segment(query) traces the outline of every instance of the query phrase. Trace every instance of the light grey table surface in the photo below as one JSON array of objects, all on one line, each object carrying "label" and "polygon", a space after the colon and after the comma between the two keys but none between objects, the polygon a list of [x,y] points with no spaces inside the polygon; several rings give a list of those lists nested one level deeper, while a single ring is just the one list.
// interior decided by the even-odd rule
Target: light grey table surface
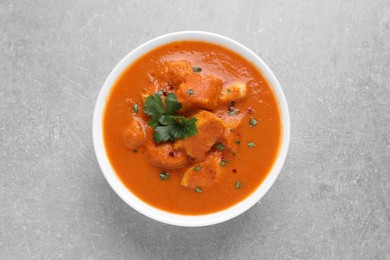
[{"label": "light grey table surface", "polygon": [[[390,1],[324,1],[320,0],[294,1],[124,1],[16,1],[0,0],[0,7],[0,245],[0,259],[306,259],[390,259]],[[100,88],[114,65],[131,50],[145,41],[166,33],[181,30],[202,30],[214,32],[236,39],[260,55],[275,73],[285,92],[290,108],[292,132],[289,154],[279,178],[265,197],[249,211],[226,223],[204,228],[183,228],[158,223],[143,216],[124,203],[109,186],[98,167],[92,143],[91,126],[94,105]]]}]

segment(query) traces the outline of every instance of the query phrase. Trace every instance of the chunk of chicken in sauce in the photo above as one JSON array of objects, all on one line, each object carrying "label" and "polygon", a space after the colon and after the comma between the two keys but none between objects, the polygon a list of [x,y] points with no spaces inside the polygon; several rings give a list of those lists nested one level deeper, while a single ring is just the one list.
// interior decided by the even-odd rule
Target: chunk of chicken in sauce
[{"label": "chunk of chicken in sauce", "polygon": [[233,101],[239,101],[245,98],[247,94],[247,88],[246,83],[240,82],[239,82],[227,87],[222,90],[219,96],[219,99],[221,103],[227,103]]},{"label": "chunk of chicken in sauce", "polygon": [[239,146],[238,141],[239,143],[240,137],[240,131],[242,124],[242,119],[244,118],[245,114],[246,113],[240,112],[239,114],[235,115],[228,115],[225,113],[222,115],[220,115],[222,120],[224,123],[225,129],[223,135],[221,139],[223,144],[227,150],[234,154],[236,153]]},{"label": "chunk of chicken in sauce", "polygon": [[171,61],[167,62],[168,80],[170,80],[174,86],[178,87],[177,86],[186,81],[187,77],[191,75],[193,72],[192,70],[191,63],[185,60],[180,60],[178,61]]},{"label": "chunk of chicken in sauce", "polygon": [[218,153],[208,155],[206,160],[190,168],[184,173],[181,184],[185,187],[193,189],[197,187],[205,187],[210,186],[216,182],[218,177],[221,172],[220,161],[221,163],[221,155]]},{"label": "chunk of chicken in sauce", "polygon": [[198,120],[197,122],[198,134],[183,140],[178,140],[174,145],[174,150],[183,150],[191,157],[197,162],[202,161],[206,158],[208,153],[213,145],[223,136],[225,128],[223,121],[212,113],[207,111],[201,111],[193,116]]},{"label": "chunk of chicken in sauce", "polygon": [[153,85],[150,85],[141,95],[144,102],[146,98],[154,93],[161,91],[167,93],[171,92],[178,88],[178,86],[186,81],[187,77],[194,73],[192,70],[191,63],[185,60],[181,60],[177,61],[170,61],[163,64],[160,72],[157,77],[151,75],[157,74],[153,71],[149,72],[148,74]]},{"label": "chunk of chicken in sauce", "polygon": [[137,148],[141,146],[145,141],[145,133],[141,123],[137,120],[133,118],[132,117],[129,124],[125,129],[123,133],[123,143],[126,148],[130,150],[136,149]]},{"label": "chunk of chicken in sauce", "polygon": [[153,140],[152,134],[153,130],[149,128],[147,131],[147,141],[145,145],[149,163],[154,166],[164,169],[177,169],[182,168],[188,163],[188,158],[184,151],[177,151],[173,149],[173,144],[169,142],[161,144],[156,144]]},{"label": "chunk of chicken in sauce", "polygon": [[193,109],[199,109],[214,110],[218,106],[219,102],[219,97],[222,87],[222,80],[213,76],[202,76],[196,73],[193,73],[187,77],[185,82],[181,84],[178,88],[176,92],[178,99],[183,105],[183,110],[186,111]]}]

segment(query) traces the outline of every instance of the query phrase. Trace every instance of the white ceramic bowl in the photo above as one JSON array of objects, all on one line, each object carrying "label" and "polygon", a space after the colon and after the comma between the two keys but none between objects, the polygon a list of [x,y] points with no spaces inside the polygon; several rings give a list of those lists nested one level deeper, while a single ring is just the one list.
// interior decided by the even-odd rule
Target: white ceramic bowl
[{"label": "white ceramic bowl", "polygon": [[[290,135],[290,121],[287,103],[282,88],[274,75],[267,65],[254,53],[246,47],[239,43],[226,37],[212,33],[197,31],[184,31],[164,35],[153,39],[143,44],[132,51],[119,62],[108,76],[99,94],[95,108],[93,122],[93,139],[96,156],[101,169],[108,182],[117,194],[130,206],[141,213],[155,220],[165,223],[180,226],[205,226],[220,223],[236,217],[250,208],[260,200],[264,196],[274,183],[280,172],[284,163],[288,150]],[[102,118],[106,100],[111,88],[116,80],[123,71],[138,58],[144,54],[162,45],[181,40],[192,40],[208,42],[220,45],[234,51],[253,63],[263,74],[276,95],[280,109],[282,121],[282,140],[281,145],[277,159],[268,175],[261,185],[248,197],[244,200],[233,206],[225,210],[210,214],[195,216],[180,215],[167,212],[156,208],[144,202],[127,189],[115,173],[109,161],[104,147],[102,125]]]}]

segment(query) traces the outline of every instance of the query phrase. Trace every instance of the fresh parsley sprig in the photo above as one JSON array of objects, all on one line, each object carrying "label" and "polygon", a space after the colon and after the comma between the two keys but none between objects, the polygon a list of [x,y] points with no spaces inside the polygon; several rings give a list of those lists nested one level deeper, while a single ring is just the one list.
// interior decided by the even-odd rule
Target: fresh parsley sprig
[{"label": "fresh parsley sprig", "polygon": [[197,134],[198,132],[196,124],[197,120],[196,118],[192,117],[188,119],[183,116],[177,116],[176,113],[181,109],[182,105],[178,101],[176,96],[174,93],[170,93],[166,96],[165,101],[165,107],[160,95],[158,93],[154,93],[154,94],[146,98],[145,102],[145,106],[144,113],[151,117],[150,121],[148,123],[150,127],[154,128],[153,140],[157,143],[170,141],[174,141],[178,139],[185,139],[186,137],[190,137]]}]

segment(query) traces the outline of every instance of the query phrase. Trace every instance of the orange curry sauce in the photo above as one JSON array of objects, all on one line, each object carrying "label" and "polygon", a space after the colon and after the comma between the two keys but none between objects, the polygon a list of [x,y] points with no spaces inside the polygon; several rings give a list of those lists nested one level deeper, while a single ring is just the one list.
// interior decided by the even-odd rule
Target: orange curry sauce
[{"label": "orange curry sauce", "polygon": [[[237,54],[223,47],[209,43],[192,41],[181,41],[168,44],[155,49],[141,57],[130,65],[116,81],[106,101],[103,123],[103,131],[105,148],[112,166],[117,175],[128,189],[147,204],[169,212],[186,215],[196,215],[214,213],[232,206],[248,197],[263,181],[271,169],[277,157],[281,141],[281,116],[275,95],[266,81],[257,68],[253,64]],[[223,84],[222,89],[234,82],[245,82],[247,87],[247,95],[243,100],[235,102],[235,108],[239,109],[239,113],[244,113],[240,134],[240,143],[234,156],[226,163],[214,184],[206,187],[201,187],[201,192],[196,192],[181,185],[183,174],[188,168],[169,170],[158,168],[151,165],[148,160],[145,146],[138,147],[136,152],[125,147],[123,143],[123,133],[133,116],[133,103],[139,104],[140,109],[135,116],[142,120],[146,128],[149,118],[144,113],[144,100],[141,95],[152,88],[158,88],[158,83],[152,78],[155,74],[162,70],[168,61],[188,60],[193,67],[198,67],[202,69],[200,76],[211,75],[221,79]],[[218,114],[225,113],[229,108],[225,104],[212,113]],[[162,180],[159,176],[162,171],[169,172],[169,180]],[[257,119],[257,123],[253,128],[249,123],[251,118]],[[238,180],[243,185],[239,188],[235,187]],[[255,143],[255,147],[248,147],[249,142]]]}]

